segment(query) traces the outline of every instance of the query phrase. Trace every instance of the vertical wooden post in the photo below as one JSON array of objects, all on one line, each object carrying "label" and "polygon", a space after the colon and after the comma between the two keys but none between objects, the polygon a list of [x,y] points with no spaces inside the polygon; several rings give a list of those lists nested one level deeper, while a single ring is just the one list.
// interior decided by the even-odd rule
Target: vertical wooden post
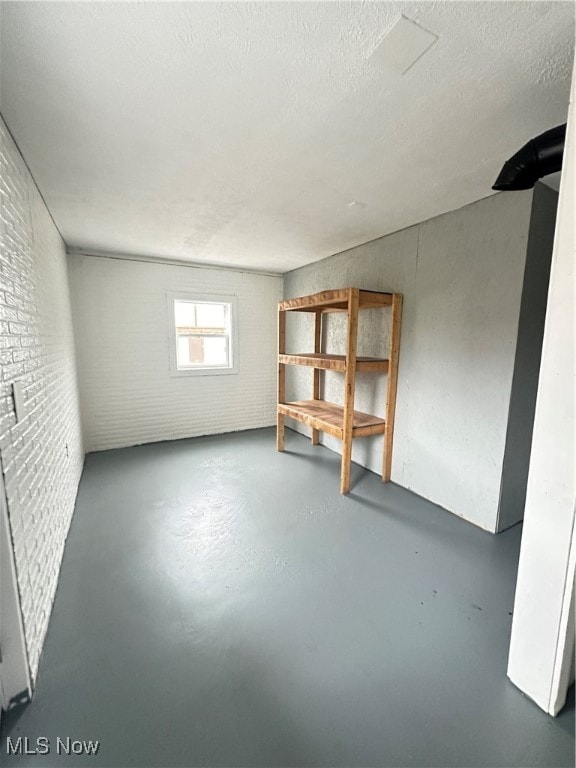
[{"label": "vertical wooden post", "polygon": [[[321,347],[322,312],[318,311],[315,312],[314,327],[314,353],[320,353]],[[320,400],[321,369],[313,368],[313,391],[312,398],[315,400]],[[319,430],[312,428],[311,443],[316,446],[319,442]]]},{"label": "vertical wooden post", "polygon": [[350,478],[354,405],[358,322],[359,302],[359,289],[351,288],[348,295],[348,324],[346,358],[345,389],[345,397],[343,419],[343,436],[340,492],[344,494],[349,492],[350,486]]},{"label": "vertical wooden post", "polygon": [[402,307],[402,294],[393,294],[391,313],[391,323],[389,357],[389,364],[387,380],[385,415],[385,427],[382,482],[390,482],[392,455],[398,372],[399,350]]},{"label": "vertical wooden post", "polygon": [[[278,354],[285,354],[286,350],[286,312],[279,309],[278,314]],[[285,364],[278,362],[278,403],[284,403],[286,398],[285,383]],[[277,451],[284,451],[285,433],[285,416],[278,412],[277,415]]]}]

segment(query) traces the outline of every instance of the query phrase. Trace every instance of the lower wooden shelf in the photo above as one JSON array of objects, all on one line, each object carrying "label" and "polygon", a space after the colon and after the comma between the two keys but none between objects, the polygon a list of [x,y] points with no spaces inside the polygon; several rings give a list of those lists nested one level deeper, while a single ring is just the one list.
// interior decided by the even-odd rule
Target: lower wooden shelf
[{"label": "lower wooden shelf", "polygon": [[[332,435],[343,440],[343,421],[344,411],[343,407],[326,401],[318,400],[306,400],[278,404],[278,413],[285,415],[308,425],[315,429]],[[355,410],[353,417],[352,437],[362,437],[385,433],[385,421],[378,417]]]}]

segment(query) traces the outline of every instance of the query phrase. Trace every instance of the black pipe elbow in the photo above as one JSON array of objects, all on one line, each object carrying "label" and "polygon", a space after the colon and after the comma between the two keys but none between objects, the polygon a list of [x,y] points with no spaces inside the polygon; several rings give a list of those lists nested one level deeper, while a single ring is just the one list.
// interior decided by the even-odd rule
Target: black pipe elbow
[{"label": "black pipe elbow", "polygon": [[505,163],[492,189],[500,191],[509,191],[530,189],[542,177],[561,170],[566,130],[566,123],[549,130],[529,141]]}]

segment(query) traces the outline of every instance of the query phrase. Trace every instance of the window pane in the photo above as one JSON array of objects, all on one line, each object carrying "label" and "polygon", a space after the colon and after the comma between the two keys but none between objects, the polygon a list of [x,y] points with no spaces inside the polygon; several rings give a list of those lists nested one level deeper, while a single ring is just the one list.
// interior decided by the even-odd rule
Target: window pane
[{"label": "window pane", "polygon": [[206,301],[182,298],[173,298],[176,357],[176,368],[180,370],[207,369],[232,369],[232,303],[228,301]]},{"label": "window pane", "polygon": [[176,342],[177,344],[177,361],[178,367],[191,366],[189,341],[189,337],[185,336],[177,336]]},{"label": "window pane", "polygon": [[197,312],[197,323],[199,327],[204,327],[225,329],[227,324],[226,313],[227,305],[221,304],[212,304],[208,303],[202,304],[196,304]]},{"label": "window pane", "polygon": [[228,364],[227,353],[227,339],[224,337],[202,337],[204,358],[204,364],[209,365],[224,365]]},{"label": "window pane", "polygon": [[229,365],[228,354],[228,339],[224,336],[208,336],[182,335],[177,336],[178,367],[184,367],[225,366]]},{"label": "window pane", "polygon": [[196,325],[195,312],[195,305],[193,302],[174,300],[175,320],[176,327],[193,327]]}]

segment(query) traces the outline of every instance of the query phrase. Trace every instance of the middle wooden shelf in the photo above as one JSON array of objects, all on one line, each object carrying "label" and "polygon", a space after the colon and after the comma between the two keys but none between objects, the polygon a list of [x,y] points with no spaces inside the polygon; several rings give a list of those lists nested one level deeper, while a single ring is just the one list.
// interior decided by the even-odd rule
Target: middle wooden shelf
[{"label": "middle wooden shelf", "polygon": [[[284,364],[306,366],[318,369],[329,370],[341,372],[346,372],[346,356],[323,353],[300,353],[288,354],[284,353],[279,355],[279,363]],[[389,360],[370,357],[356,357],[356,372],[387,372]]]}]

